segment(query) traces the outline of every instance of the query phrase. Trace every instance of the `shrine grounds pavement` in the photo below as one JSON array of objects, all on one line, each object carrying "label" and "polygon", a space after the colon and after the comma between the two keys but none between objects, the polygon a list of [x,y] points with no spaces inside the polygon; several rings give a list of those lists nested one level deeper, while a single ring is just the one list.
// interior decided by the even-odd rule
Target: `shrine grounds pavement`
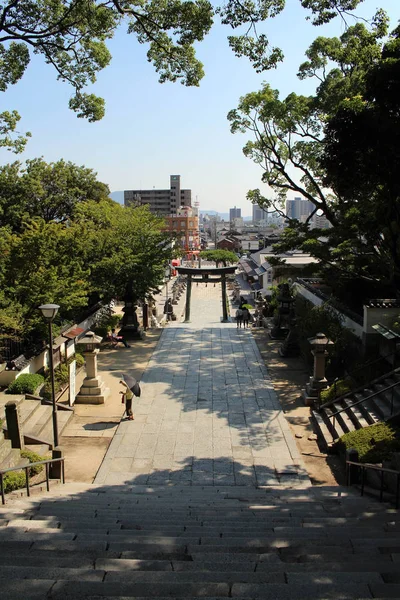
[{"label": "shrine grounds pavement", "polygon": [[192,287],[191,323],[172,322],[164,329],[141,380],[142,397],[133,399],[134,421],[121,421],[93,483],[116,485],[126,483],[152,485],[174,483],[193,485],[259,486],[306,487],[310,482],[289,426],[283,413],[272,383],[250,330],[237,329],[235,322],[221,323],[222,307],[220,284],[201,285]]}]

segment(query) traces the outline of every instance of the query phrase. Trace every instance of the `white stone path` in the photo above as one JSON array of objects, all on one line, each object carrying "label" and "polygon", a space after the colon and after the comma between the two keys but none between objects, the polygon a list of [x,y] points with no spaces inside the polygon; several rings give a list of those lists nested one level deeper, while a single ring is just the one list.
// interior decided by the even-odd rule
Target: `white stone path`
[{"label": "white stone path", "polygon": [[192,295],[191,320],[190,324],[171,322],[164,331],[141,382],[142,396],[134,401],[135,420],[121,422],[94,482],[102,484],[155,484],[176,483],[192,485],[277,485],[299,487],[310,483],[288,424],[284,416],[270,379],[250,330],[237,330],[235,323],[220,323],[222,313],[220,284],[193,286]]}]

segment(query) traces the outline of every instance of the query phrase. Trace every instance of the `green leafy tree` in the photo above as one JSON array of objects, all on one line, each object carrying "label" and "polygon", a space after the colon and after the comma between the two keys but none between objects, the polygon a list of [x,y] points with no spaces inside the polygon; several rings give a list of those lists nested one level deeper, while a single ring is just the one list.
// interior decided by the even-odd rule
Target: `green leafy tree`
[{"label": "green leafy tree", "polygon": [[237,255],[233,252],[227,250],[217,249],[215,250],[205,250],[200,253],[200,257],[208,261],[214,261],[216,264],[216,268],[221,262],[225,267],[229,264],[233,263],[237,263],[238,261]]},{"label": "green leafy tree", "polygon": [[4,148],[15,153],[19,153],[23,151],[31,134],[29,131],[24,134],[20,134],[17,130],[17,125],[21,117],[17,111],[13,110],[14,111],[3,111],[0,115],[0,148]]},{"label": "green leafy tree", "polygon": [[[280,48],[271,47],[267,36],[257,31],[257,25],[281,13],[285,6],[285,0],[249,0],[244,4],[238,0],[228,0],[223,6],[214,6],[207,0],[144,0],[140,2],[113,0],[98,2],[94,0],[9,0],[0,7],[0,91],[5,91],[20,80],[28,68],[32,53],[40,56],[53,67],[58,79],[71,85],[75,92],[68,105],[81,118],[96,121],[104,117],[104,100],[94,94],[85,92],[85,88],[96,81],[97,73],[110,63],[111,57],[107,44],[119,27],[125,26],[128,34],[133,35],[139,43],[148,45],[147,59],[155,66],[160,82],[180,80],[185,85],[198,85],[204,74],[202,63],[196,58],[195,47],[210,30],[216,16],[231,29],[246,28],[243,34],[228,37],[229,44],[237,56],[247,56],[258,72],[275,67],[284,57]],[[314,18],[313,23],[318,25],[354,9],[363,0],[300,0],[302,6],[310,11]],[[22,150],[30,133],[13,137],[19,117],[18,113],[4,111],[0,116],[1,146],[17,152]]]},{"label": "green leafy tree", "polygon": [[38,217],[24,223],[21,233],[11,233],[8,228],[2,228],[0,237],[6,240],[1,246],[3,267],[2,290],[0,297],[0,329],[4,335],[32,340],[45,339],[44,326],[38,307],[41,303],[52,302],[60,305],[60,313],[64,318],[72,314],[86,305],[91,286],[89,279],[89,272],[85,267],[82,257],[82,240],[73,226],[54,222],[48,223]]},{"label": "green leafy tree", "polygon": [[368,254],[370,271],[379,279],[385,279],[392,284],[395,290],[400,290],[400,184],[398,176],[398,167],[400,159],[400,119],[399,104],[400,82],[400,28],[397,27],[383,48],[380,57],[367,72],[364,91],[359,96],[345,99],[334,116],[329,121],[325,130],[325,142],[321,163],[326,173],[324,183],[332,189],[341,201],[339,207],[341,220],[352,227],[353,238],[357,237],[357,250]]},{"label": "green leafy tree", "polygon": [[164,220],[151,213],[147,206],[126,208],[110,200],[104,200],[99,203],[91,202],[82,203],[77,207],[75,224],[80,227],[81,234],[85,240],[85,263],[90,269],[90,278],[94,289],[100,298],[107,300],[114,298],[124,298],[128,288],[133,294],[135,300],[142,300],[157,292],[165,274],[165,264],[173,258],[173,252],[170,233],[166,232]]},{"label": "green leafy tree", "polygon": [[16,162],[0,167],[0,224],[4,226],[9,225],[15,230],[20,230],[22,220],[31,217],[40,217],[47,222],[54,220],[63,222],[73,218],[75,208],[78,203],[90,200],[98,201],[109,196],[109,190],[108,186],[98,181],[96,173],[90,169],[60,160],[55,163],[47,163],[41,158],[26,161],[26,165]]},{"label": "green leafy tree", "polygon": [[[388,19],[383,11],[379,9],[370,27],[362,22],[348,28],[340,38],[317,38],[306,53],[308,60],[300,66],[299,76],[316,78],[319,84],[314,96],[301,96],[293,93],[281,100],[277,91],[265,84],[262,89],[242,97],[238,108],[228,114],[232,132],[251,133],[252,139],[244,146],[244,153],[262,167],[262,181],[276,191],[276,198],[270,201],[257,189],[249,192],[248,198],[265,209],[274,208],[287,218],[284,208],[287,192],[295,192],[311,202],[315,208],[305,223],[288,219],[289,227],[284,230],[278,249],[300,248],[318,258],[333,281],[354,280],[393,282],[393,269],[397,269],[397,257],[390,245],[381,243],[380,239],[387,225],[378,205],[366,199],[368,184],[362,187],[358,198],[351,194],[345,195],[338,184],[341,179],[341,167],[349,155],[353,153],[352,167],[345,169],[346,181],[350,182],[361,156],[365,156],[364,172],[370,168],[370,182],[379,187],[376,164],[367,159],[368,149],[353,130],[347,130],[348,151],[335,139],[334,118],[341,118],[341,132],[346,131],[348,114],[343,115],[339,112],[344,106],[359,112],[371,94],[371,81],[379,81],[374,93],[381,89],[383,62],[386,70],[390,64],[392,72],[387,81],[393,89],[397,67],[396,46],[397,32],[393,33],[390,49],[384,40],[388,32]],[[311,220],[317,214],[324,214],[333,227],[327,230],[311,228]],[[354,178],[353,192],[363,177],[361,170]],[[381,163],[385,161],[386,151],[381,142]],[[330,164],[337,171],[328,173],[329,155],[332,159]],[[340,165],[336,161],[335,152],[342,153]],[[363,127],[370,122],[364,113]],[[391,120],[391,127],[398,127],[396,120]],[[393,212],[388,219],[394,225]],[[375,228],[373,237],[369,237],[371,228]],[[386,152],[391,153],[392,147],[390,143]],[[373,127],[379,127],[379,118]],[[366,208],[366,217],[360,215]],[[392,99],[396,98],[395,87]],[[358,150],[354,156],[355,146]]]}]

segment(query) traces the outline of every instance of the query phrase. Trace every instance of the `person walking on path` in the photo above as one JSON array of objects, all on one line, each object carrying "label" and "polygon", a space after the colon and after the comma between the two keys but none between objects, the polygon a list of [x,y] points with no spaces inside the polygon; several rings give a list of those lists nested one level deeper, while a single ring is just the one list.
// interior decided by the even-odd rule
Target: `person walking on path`
[{"label": "person walking on path", "polygon": [[250,313],[247,307],[245,306],[242,307],[243,321],[243,326],[244,328],[249,327]]},{"label": "person walking on path", "polygon": [[236,312],[236,314],[237,328],[241,328],[243,320],[243,309],[239,307]]},{"label": "person walking on path", "polygon": [[173,308],[171,298],[167,298],[169,299],[165,302],[164,309],[164,314],[166,314],[167,320],[167,321],[171,321],[172,320]]},{"label": "person walking on path", "polygon": [[119,383],[123,385],[125,389],[119,393],[124,395],[123,396],[122,402],[125,402],[125,411],[127,415],[128,420],[134,420],[134,416],[132,410],[132,403],[134,395],[138,397],[142,394],[138,382],[134,378],[129,375],[123,375],[123,379],[121,379]]}]

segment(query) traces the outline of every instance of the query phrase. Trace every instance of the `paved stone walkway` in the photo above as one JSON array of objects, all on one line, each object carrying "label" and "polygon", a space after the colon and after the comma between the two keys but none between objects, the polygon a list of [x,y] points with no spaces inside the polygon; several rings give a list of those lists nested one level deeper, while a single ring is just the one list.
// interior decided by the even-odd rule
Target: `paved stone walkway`
[{"label": "paved stone walkway", "polygon": [[191,323],[171,322],[163,333],[141,381],[142,396],[134,401],[135,420],[121,422],[94,482],[102,484],[164,484],[169,482],[192,485],[277,485],[297,487],[310,484],[296,445],[250,330],[237,330],[235,323],[221,323],[222,308],[220,283],[192,287]]}]

